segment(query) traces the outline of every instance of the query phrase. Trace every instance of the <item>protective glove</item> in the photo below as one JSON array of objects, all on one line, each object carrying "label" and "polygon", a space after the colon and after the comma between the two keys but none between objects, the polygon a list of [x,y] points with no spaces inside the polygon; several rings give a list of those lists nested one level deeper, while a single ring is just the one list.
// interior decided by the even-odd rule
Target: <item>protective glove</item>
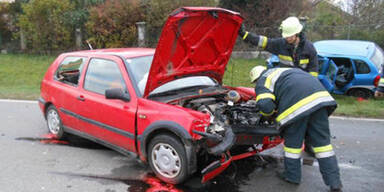
[{"label": "protective glove", "polygon": [[240,28],[238,32],[239,35],[242,39],[243,37],[247,31],[245,29],[245,25],[242,23]]}]

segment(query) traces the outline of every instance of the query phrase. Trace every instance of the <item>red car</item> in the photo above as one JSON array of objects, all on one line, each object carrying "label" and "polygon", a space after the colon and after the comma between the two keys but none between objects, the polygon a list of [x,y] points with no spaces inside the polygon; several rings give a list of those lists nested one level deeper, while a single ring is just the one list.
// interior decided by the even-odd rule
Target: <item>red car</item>
[{"label": "red car", "polygon": [[143,161],[148,163],[156,175],[164,181],[175,184],[183,182],[196,171],[201,171],[204,183],[226,169],[232,161],[251,156],[265,149],[272,147],[281,142],[275,123],[262,119],[254,102],[255,94],[252,88],[222,86],[223,75],[237,37],[237,32],[243,20],[240,14],[219,8],[185,7],[176,10],[170,15],[164,27],[156,49],[138,48],[106,49],[72,52],[61,54],[52,64],[46,73],[41,85],[41,96],[39,104],[46,118],[49,131],[58,138],[63,138],[67,133],[78,135],[102,144],[124,154],[134,154]]}]

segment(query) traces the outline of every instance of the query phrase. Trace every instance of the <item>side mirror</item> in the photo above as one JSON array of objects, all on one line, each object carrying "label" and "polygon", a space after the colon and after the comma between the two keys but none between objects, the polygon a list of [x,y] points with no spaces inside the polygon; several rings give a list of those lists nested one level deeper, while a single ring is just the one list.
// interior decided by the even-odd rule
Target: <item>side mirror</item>
[{"label": "side mirror", "polygon": [[130,97],[129,93],[128,93],[124,91],[120,88],[110,88],[112,89],[108,89],[105,91],[105,95],[106,99],[117,99],[122,100],[127,102],[130,101]]}]

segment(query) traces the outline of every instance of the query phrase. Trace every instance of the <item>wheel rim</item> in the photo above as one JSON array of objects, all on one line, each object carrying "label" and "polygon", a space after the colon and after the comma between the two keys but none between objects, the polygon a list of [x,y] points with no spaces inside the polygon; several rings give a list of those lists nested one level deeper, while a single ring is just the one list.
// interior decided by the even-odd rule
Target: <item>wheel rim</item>
[{"label": "wheel rim", "polygon": [[57,135],[59,133],[60,127],[60,119],[58,113],[54,110],[50,110],[49,112],[48,110],[47,117],[48,127],[50,132]]},{"label": "wheel rim", "polygon": [[179,155],[173,147],[168,144],[163,143],[159,143],[154,146],[154,147],[151,154],[152,156],[152,163],[154,166],[157,172],[163,176],[169,178],[173,178],[177,176],[180,172],[181,168],[181,161]]}]

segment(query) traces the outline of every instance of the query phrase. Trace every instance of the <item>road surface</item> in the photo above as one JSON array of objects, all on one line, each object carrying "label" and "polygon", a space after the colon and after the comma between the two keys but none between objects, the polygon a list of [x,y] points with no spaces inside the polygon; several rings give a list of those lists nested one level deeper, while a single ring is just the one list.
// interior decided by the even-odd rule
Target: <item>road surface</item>
[{"label": "road surface", "polygon": [[[195,177],[185,184],[178,186],[167,185],[158,181],[149,171],[148,167],[137,161],[135,157],[127,157],[91,142],[76,138],[59,143],[44,139],[47,133],[47,128],[42,114],[36,102],[17,102],[0,100],[0,120],[1,124],[0,133],[0,192],[31,192],[43,191],[72,192],[82,191],[103,192],[116,192],[127,191],[131,192],[146,191],[241,191],[293,191],[297,192],[312,191],[328,191],[327,187],[323,184],[316,161],[313,166],[303,165],[302,184],[298,186],[288,184],[276,178],[274,171],[282,166],[278,159],[267,159],[266,163],[257,158],[251,158],[237,162],[223,174],[210,183],[205,185],[199,184],[199,178]],[[345,191],[384,191],[384,138],[384,121],[369,121],[357,119],[349,119],[331,118],[332,142],[338,156],[342,179]],[[274,154],[278,157],[282,152],[276,149]]]}]

